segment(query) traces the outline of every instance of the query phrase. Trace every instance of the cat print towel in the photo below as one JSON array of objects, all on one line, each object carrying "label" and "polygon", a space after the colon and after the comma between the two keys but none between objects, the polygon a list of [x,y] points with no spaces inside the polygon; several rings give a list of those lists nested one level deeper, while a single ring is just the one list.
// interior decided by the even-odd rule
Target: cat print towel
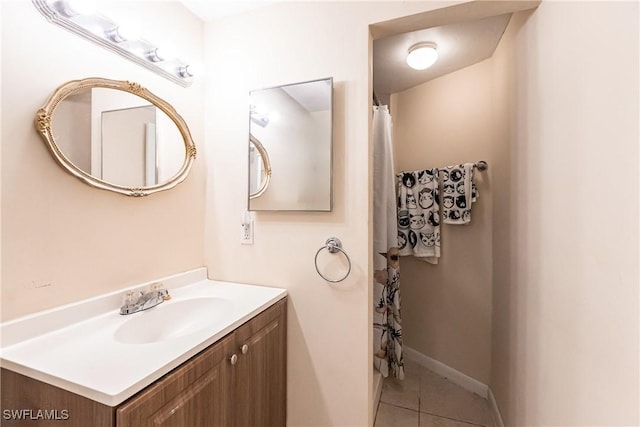
[{"label": "cat print towel", "polygon": [[439,172],[436,168],[412,172],[402,172],[397,174],[398,188],[398,242],[399,254],[403,256],[412,255],[431,264],[437,264],[440,253],[440,232],[438,184],[439,180]]},{"label": "cat print towel", "polygon": [[443,213],[442,211],[443,222],[449,224],[465,224],[471,221],[471,204],[476,201],[479,194],[473,180],[474,165],[471,162],[459,165],[446,167],[440,171],[442,178],[442,197]]}]

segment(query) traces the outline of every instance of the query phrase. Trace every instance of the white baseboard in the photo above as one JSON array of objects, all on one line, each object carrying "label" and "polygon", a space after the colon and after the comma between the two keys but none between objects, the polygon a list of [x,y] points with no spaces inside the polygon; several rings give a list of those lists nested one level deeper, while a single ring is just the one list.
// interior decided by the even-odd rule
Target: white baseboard
[{"label": "white baseboard", "polygon": [[489,387],[488,390],[488,400],[492,414],[494,419],[494,423],[495,427],[505,427],[503,420],[496,401],[492,391]]},{"label": "white baseboard", "polygon": [[416,350],[403,345],[403,351],[406,358],[413,361],[458,385],[467,390],[487,399],[493,416],[495,427],[505,427],[502,416],[492,391],[489,386],[443,363],[421,353]]},{"label": "white baseboard", "polygon": [[488,396],[489,387],[485,384],[447,365],[406,346],[403,346],[403,351],[406,358],[415,362],[448,379],[452,382],[471,392],[472,392],[486,399]]}]

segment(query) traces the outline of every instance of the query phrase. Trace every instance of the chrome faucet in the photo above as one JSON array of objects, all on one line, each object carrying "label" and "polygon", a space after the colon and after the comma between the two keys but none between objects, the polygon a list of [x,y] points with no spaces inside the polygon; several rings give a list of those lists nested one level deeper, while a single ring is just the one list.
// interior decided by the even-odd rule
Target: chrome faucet
[{"label": "chrome faucet", "polygon": [[139,292],[129,291],[126,295],[124,304],[120,309],[120,315],[127,315],[148,309],[154,307],[171,298],[169,295],[167,290],[163,288],[161,283],[156,283],[151,285],[151,290],[147,292]]}]

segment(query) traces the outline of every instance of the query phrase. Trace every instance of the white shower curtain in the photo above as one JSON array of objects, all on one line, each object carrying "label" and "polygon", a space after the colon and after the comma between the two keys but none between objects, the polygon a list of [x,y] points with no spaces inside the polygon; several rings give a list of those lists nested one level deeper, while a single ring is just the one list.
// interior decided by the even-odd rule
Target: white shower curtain
[{"label": "white shower curtain", "polygon": [[374,364],[384,377],[391,376],[400,379],[404,378],[402,347],[402,333],[400,312],[399,269],[399,258],[397,244],[398,235],[397,222],[397,207],[395,191],[396,184],[393,160],[392,127],[391,117],[387,106],[373,106],[374,168],[374,181],[373,185],[374,197],[374,209],[373,213],[374,229],[373,255],[374,277]]}]

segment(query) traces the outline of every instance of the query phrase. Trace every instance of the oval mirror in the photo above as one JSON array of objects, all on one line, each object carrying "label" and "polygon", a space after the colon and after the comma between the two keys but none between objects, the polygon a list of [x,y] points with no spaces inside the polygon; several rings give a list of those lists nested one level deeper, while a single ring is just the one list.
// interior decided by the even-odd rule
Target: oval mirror
[{"label": "oval mirror", "polygon": [[250,135],[249,166],[250,200],[251,199],[261,196],[267,189],[271,175],[271,167],[268,155],[264,147],[260,141],[252,135]]},{"label": "oval mirror", "polygon": [[92,186],[130,196],[143,196],[172,188],[185,179],[189,172],[196,155],[196,149],[186,123],[171,105],[136,83],[95,78],[67,82],[55,90],[47,102],[38,112],[36,119],[36,127],[54,158],[66,171]]}]

